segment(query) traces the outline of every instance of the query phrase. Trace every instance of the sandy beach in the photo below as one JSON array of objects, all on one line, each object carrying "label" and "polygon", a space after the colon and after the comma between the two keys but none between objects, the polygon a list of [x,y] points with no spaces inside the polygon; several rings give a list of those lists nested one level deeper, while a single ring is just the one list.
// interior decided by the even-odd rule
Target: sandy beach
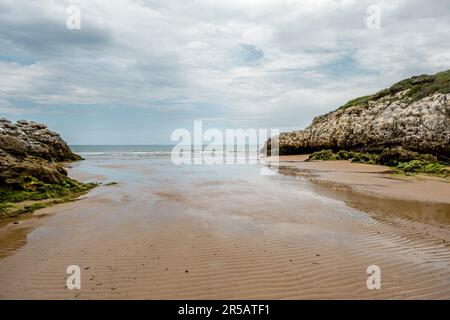
[{"label": "sandy beach", "polygon": [[[304,157],[281,157],[279,174],[272,176],[260,176],[258,166],[170,166],[167,159],[129,161],[123,160],[95,159],[73,164],[69,170],[71,176],[86,181],[119,182],[115,185],[97,187],[81,200],[36,211],[35,216],[0,227],[0,298],[105,299],[396,299],[450,299],[450,185],[443,179],[424,177],[395,178],[386,167],[339,162],[303,162]],[[382,289],[368,291],[366,267],[377,264],[382,269]],[[66,289],[66,268],[70,265],[79,265],[81,269],[81,290]]]},{"label": "sandy beach", "polygon": [[425,202],[446,203],[450,203],[450,180],[443,178],[417,174],[411,176],[396,174],[390,167],[379,165],[373,165],[354,163],[347,161],[320,161],[304,162],[309,157],[306,155],[300,155],[296,156],[280,156],[282,174],[304,175],[317,182],[329,182],[352,188],[353,192],[391,199],[407,200]]}]

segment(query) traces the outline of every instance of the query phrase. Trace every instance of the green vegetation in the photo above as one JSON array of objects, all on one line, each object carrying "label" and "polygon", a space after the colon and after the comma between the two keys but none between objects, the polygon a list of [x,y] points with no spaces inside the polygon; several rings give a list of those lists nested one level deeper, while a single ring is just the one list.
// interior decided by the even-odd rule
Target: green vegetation
[{"label": "green vegetation", "polygon": [[355,106],[362,105],[367,106],[369,101],[372,100],[373,100],[373,95],[366,95],[368,96],[364,96],[357,98],[353,99],[349,101],[344,105],[339,108],[338,110],[344,110],[350,107]]},{"label": "green vegetation", "polygon": [[[58,203],[70,201],[85,193],[96,186],[96,183],[82,183],[72,179],[68,178],[63,182],[58,184],[47,184],[31,176],[24,176],[19,179],[19,183],[13,188],[0,188],[0,218],[15,216],[27,212],[32,212],[38,209],[43,208]],[[25,201],[29,202],[28,206],[20,204]]]},{"label": "green vegetation", "polygon": [[372,95],[365,96],[354,99],[342,106],[337,110],[344,110],[350,107],[354,106],[367,107],[369,101],[375,101],[387,96],[395,94],[402,91],[408,90],[401,99],[406,100],[409,102],[414,102],[435,93],[441,93],[445,94],[450,93],[450,70],[442,72],[433,75],[421,75],[412,77],[401,81],[395,84],[388,89],[382,90]]},{"label": "green vegetation", "polygon": [[107,183],[104,185],[107,186],[117,185],[118,183],[114,181],[111,182]]},{"label": "green vegetation", "polygon": [[44,208],[48,206],[48,204],[44,203],[42,203],[38,202],[40,203],[35,203],[29,206],[25,206],[25,208],[28,212],[32,212],[36,210]]},{"label": "green vegetation", "polygon": [[42,182],[31,176],[26,176],[21,178],[20,188],[16,189],[2,190],[0,197],[0,202],[18,202],[28,200],[41,200],[51,198],[60,198],[72,195],[73,194],[88,191],[97,185],[94,183],[89,183],[85,184],[69,178],[67,178],[65,182],[58,184],[47,184]]},{"label": "green vegetation", "polygon": [[404,150],[400,148],[395,148],[391,149],[385,149],[381,154],[360,152],[341,150],[336,153],[332,150],[322,150],[311,154],[307,161],[322,160],[351,160],[352,162],[361,163],[387,165],[392,167],[400,172],[408,174],[413,173],[421,173],[443,177],[449,177],[450,173],[449,164],[437,160],[437,158],[429,154],[421,154]]},{"label": "green vegetation", "polygon": [[377,164],[379,156],[376,154],[360,152],[357,152],[342,150],[336,153],[332,150],[321,150],[310,155],[307,161],[320,160],[350,160],[353,162],[372,164]]},{"label": "green vegetation", "polygon": [[4,203],[0,204],[0,207],[4,206],[4,211],[0,210],[0,219],[9,218],[13,218],[25,213],[31,213],[36,210],[51,206],[52,205],[69,201],[72,200],[64,199],[58,199],[54,200],[45,202],[38,202],[27,205],[23,205],[23,203]]},{"label": "green vegetation", "polygon": [[11,206],[10,204],[6,203],[0,203],[0,217],[2,214],[6,214],[8,210],[8,208],[12,207]]},{"label": "green vegetation", "polygon": [[432,163],[425,160],[412,160],[408,162],[401,162],[395,167],[406,173],[414,172],[418,173],[422,173],[439,176],[446,177],[450,176],[450,171],[447,165],[439,163]]},{"label": "green vegetation", "polygon": [[437,92],[442,93],[450,93],[450,70],[438,73],[432,76],[428,75],[422,75],[413,77],[399,82],[391,87],[389,90],[393,93],[399,92],[404,90],[409,89],[408,93],[406,94],[412,101],[416,101],[421,99],[429,95],[433,94]]}]

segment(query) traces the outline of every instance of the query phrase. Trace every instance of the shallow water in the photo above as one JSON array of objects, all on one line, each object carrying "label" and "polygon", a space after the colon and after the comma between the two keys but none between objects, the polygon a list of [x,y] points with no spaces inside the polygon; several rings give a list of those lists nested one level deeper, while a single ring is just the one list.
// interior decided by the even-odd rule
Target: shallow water
[{"label": "shallow water", "polygon": [[[349,191],[314,182],[307,178],[281,174],[261,175],[261,165],[173,165],[167,153],[139,150],[135,152],[89,152],[82,154],[87,160],[71,164],[70,174],[86,181],[100,181],[105,184],[95,189],[80,201],[42,210],[49,215],[8,226],[0,234],[0,297],[7,298],[294,298],[450,298],[450,250],[448,244],[448,206],[414,210],[414,204],[401,211],[402,203],[384,202],[381,207],[376,205],[377,200],[369,197],[364,198]],[[65,287],[66,267],[72,264],[80,265],[83,271],[82,290],[69,291]],[[374,263],[383,269],[383,290],[368,290],[366,286],[366,268]],[[104,185],[113,181],[119,184],[108,186]]]}]

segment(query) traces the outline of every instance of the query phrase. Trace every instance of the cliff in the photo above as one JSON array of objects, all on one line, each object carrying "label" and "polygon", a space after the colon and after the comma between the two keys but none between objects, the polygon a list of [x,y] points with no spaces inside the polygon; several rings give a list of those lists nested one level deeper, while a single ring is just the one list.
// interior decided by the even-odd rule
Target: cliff
[{"label": "cliff", "polygon": [[[65,169],[57,162],[66,161],[81,160],[82,158],[72,152],[66,143],[58,134],[47,129],[45,125],[34,122],[21,120],[14,124],[4,118],[0,118],[0,218],[16,216],[21,213],[30,212],[41,207],[70,200],[92,188],[96,184],[84,184],[69,178]],[[27,199],[27,204],[21,205]],[[45,199],[45,202],[37,202]]]},{"label": "cliff", "polygon": [[13,155],[18,157],[33,156],[42,158],[51,161],[65,161],[80,160],[81,157],[73,153],[63,139],[59,135],[59,134],[49,130],[46,125],[30,121],[21,120],[14,124],[10,121],[4,118],[0,118],[0,149]]},{"label": "cliff", "polygon": [[34,122],[22,120],[14,124],[4,118],[0,118],[0,186],[20,188],[21,179],[26,176],[31,176],[45,183],[60,183],[67,179],[67,174],[64,168],[55,162],[59,161],[65,161],[80,160],[81,157],[73,153],[65,142],[58,134],[47,129],[47,126]]},{"label": "cliff", "polygon": [[402,148],[409,151],[433,155],[444,160],[450,160],[450,70],[433,75],[420,75],[398,82],[389,88],[372,95],[354,99],[336,110],[327,114],[316,117],[308,127],[303,130],[279,134],[279,155],[308,153],[324,149],[357,151],[379,153],[388,148]]}]

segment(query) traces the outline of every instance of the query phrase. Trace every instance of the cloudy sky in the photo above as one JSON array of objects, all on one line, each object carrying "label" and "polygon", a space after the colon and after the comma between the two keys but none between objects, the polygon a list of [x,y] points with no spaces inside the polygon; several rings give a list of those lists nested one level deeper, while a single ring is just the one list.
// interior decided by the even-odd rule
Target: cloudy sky
[{"label": "cloudy sky", "polygon": [[[450,68],[450,7],[447,0],[362,1],[358,0],[229,0],[225,1],[149,0],[0,0],[0,115],[13,120],[28,119],[47,123],[51,129],[58,131],[70,144],[139,144],[170,143],[170,133],[177,128],[192,128],[193,120],[203,120],[206,127],[223,128],[278,128],[282,131],[303,128],[316,115],[332,110],[355,97],[372,93],[406,77],[423,73],[434,73]],[[71,5],[79,6],[81,14],[81,29],[67,29],[67,8]],[[374,16],[368,8],[375,5],[380,10],[380,28],[367,27],[367,19]]]}]

